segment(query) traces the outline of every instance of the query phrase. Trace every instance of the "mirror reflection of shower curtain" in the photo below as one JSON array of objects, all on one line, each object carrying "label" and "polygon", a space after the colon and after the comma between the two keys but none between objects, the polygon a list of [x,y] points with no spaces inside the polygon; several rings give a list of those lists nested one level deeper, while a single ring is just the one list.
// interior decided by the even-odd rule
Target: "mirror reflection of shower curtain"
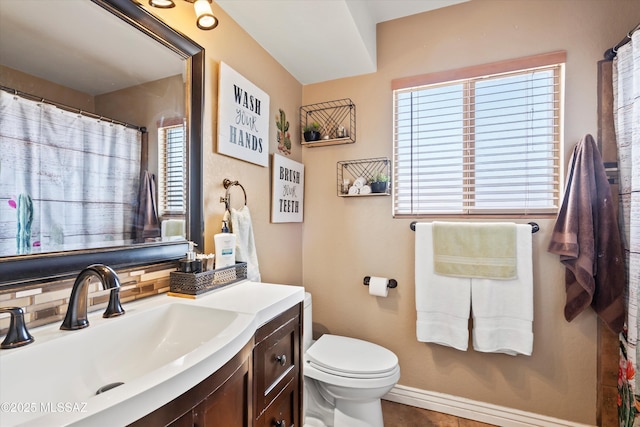
[{"label": "mirror reflection of shower curtain", "polygon": [[625,254],[627,265],[628,300],[626,330],[620,335],[621,345],[621,352],[618,385],[619,397],[619,422],[621,427],[630,427],[640,422],[638,411],[640,404],[640,382],[640,377],[637,373],[639,357],[637,344],[640,299],[640,78],[640,31],[636,31],[632,36],[632,41],[619,48],[613,66],[614,120],[618,153],[620,200],[620,216],[621,234],[625,247]]},{"label": "mirror reflection of shower curtain", "polygon": [[16,254],[17,200],[22,195],[30,197],[33,203],[33,218],[31,226],[31,252],[46,252],[123,244],[131,240],[138,196],[141,135],[139,131],[119,125],[63,110],[51,105],[26,99],[0,90],[0,256]]}]

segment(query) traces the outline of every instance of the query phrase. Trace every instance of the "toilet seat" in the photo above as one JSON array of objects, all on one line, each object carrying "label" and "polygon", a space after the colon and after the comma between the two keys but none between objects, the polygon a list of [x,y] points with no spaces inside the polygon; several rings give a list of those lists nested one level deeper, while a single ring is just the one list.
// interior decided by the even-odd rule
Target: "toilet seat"
[{"label": "toilet seat", "polygon": [[327,374],[356,379],[378,379],[396,375],[398,369],[398,358],[394,353],[383,347],[373,343],[353,338],[325,334],[308,349],[305,355],[305,361],[307,365]]}]

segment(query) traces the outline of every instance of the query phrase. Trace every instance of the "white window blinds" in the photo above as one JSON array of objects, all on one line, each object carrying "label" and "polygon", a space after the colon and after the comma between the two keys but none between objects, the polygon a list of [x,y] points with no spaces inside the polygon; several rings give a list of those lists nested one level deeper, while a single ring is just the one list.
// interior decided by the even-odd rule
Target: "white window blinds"
[{"label": "white window blinds", "polygon": [[[436,76],[434,84],[430,82],[431,75],[394,81],[394,216],[501,214],[535,214],[556,212],[559,203],[561,159],[560,146],[562,75],[564,55],[549,55],[543,61],[517,60],[504,63],[506,71],[500,71],[500,63],[451,73],[457,80],[447,81],[444,73]],[[479,74],[489,70],[492,74]],[[472,75],[463,79],[459,75]],[[529,66],[519,69],[520,64]],[[429,83],[412,85],[424,81]]]},{"label": "white window blinds", "polygon": [[186,212],[186,154],[185,131],[184,125],[180,125],[161,127],[158,130],[159,146],[159,196],[158,196],[160,215],[184,215]]}]

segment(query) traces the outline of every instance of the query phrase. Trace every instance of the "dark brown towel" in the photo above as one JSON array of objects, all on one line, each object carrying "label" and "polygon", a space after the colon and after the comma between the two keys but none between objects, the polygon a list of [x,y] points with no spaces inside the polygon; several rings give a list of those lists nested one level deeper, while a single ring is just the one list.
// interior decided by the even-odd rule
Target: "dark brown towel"
[{"label": "dark brown towel", "polygon": [[144,170],[142,175],[139,190],[139,204],[137,208],[137,213],[134,226],[135,238],[136,243],[148,241],[154,241],[161,236],[160,222],[159,222],[155,200],[155,176]]},{"label": "dark brown towel", "polygon": [[611,330],[617,333],[622,330],[625,319],[625,310],[623,295],[626,282],[622,248],[615,208],[612,202],[612,195],[600,154],[592,136],[587,134],[574,148],[569,176],[562,205],[557,217],[548,251],[560,255],[560,261],[566,268],[565,281],[566,293],[565,317],[569,322],[590,305]]}]

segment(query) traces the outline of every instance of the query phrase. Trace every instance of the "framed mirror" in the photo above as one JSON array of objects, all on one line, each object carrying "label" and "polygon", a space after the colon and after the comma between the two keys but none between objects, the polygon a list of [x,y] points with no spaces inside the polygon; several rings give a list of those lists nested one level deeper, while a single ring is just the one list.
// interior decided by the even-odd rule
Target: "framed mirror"
[{"label": "framed mirror", "polygon": [[[140,162],[135,171],[122,174],[122,166],[95,154],[90,148],[77,149],[69,133],[48,138],[55,143],[49,154],[32,154],[12,149],[19,143],[7,142],[5,114],[0,151],[0,175],[6,183],[19,176],[14,187],[0,185],[0,239],[4,236],[5,244],[0,241],[0,286],[19,286],[28,282],[72,275],[92,263],[102,263],[118,268],[180,259],[187,250],[187,239],[203,247],[202,122],[204,80],[204,48],[164,24],[131,0],[66,0],[62,1],[10,0],[0,4],[0,90],[15,100],[27,99],[41,109],[42,105],[60,115],[66,114],[115,127],[134,127],[141,145],[128,148],[134,154],[127,163]],[[154,234],[136,234],[141,217],[134,214],[132,220],[122,220],[102,199],[123,192],[112,185],[123,183],[129,188],[128,198],[110,203],[125,206],[124,211],[142,212],[146,193],[168,198],[167,179],[145,186],[145,176],[162,175],[162,161],[167,155],[158,143],[167,140],[170,126],[181,128],[184,148],[182,177],[183,207],[157,200],[152,204],[157,210]],[[47,208],[38,207],[53,198],[39,193],[47,186],[69,188],[58,197],[57,203]],[[165,219],[182,225],[183,231],[168,237],[161,229]],[[58,225],[75,217],[83,218],[84,224],[77,226],[79,233]],[[59,160],[60,147],[63,143],[80,153]],[[104,216],[109,231],[96,236],[98,216]],[[24,145],[35,145],[30,130],[27,137],[18,137]],[[28,20],[20,22],[12,17],[12,8]],[[138,94],[137,98],[116,98],[119,93]],[[54,81],[53,88],[41,89],[41,82]],[[104,177],[89,181],[101,169],[106,170]],[[25,224],[38,224],[24,237]],[[57,99],[59,92],[78,94],[64,97],[62,102]],[[19,84],[23,75],[30,84]],[[80,156],[90,153],[99,160]],[[52,182],[35,181],[44,176]],[[124,176],[136,177],[138,181],[123,179]],[[34,188],[26,192],[27,182]],[[118,160],[123,156],[108,154]],[[164,185],[158,193],[154,187]]]}]

